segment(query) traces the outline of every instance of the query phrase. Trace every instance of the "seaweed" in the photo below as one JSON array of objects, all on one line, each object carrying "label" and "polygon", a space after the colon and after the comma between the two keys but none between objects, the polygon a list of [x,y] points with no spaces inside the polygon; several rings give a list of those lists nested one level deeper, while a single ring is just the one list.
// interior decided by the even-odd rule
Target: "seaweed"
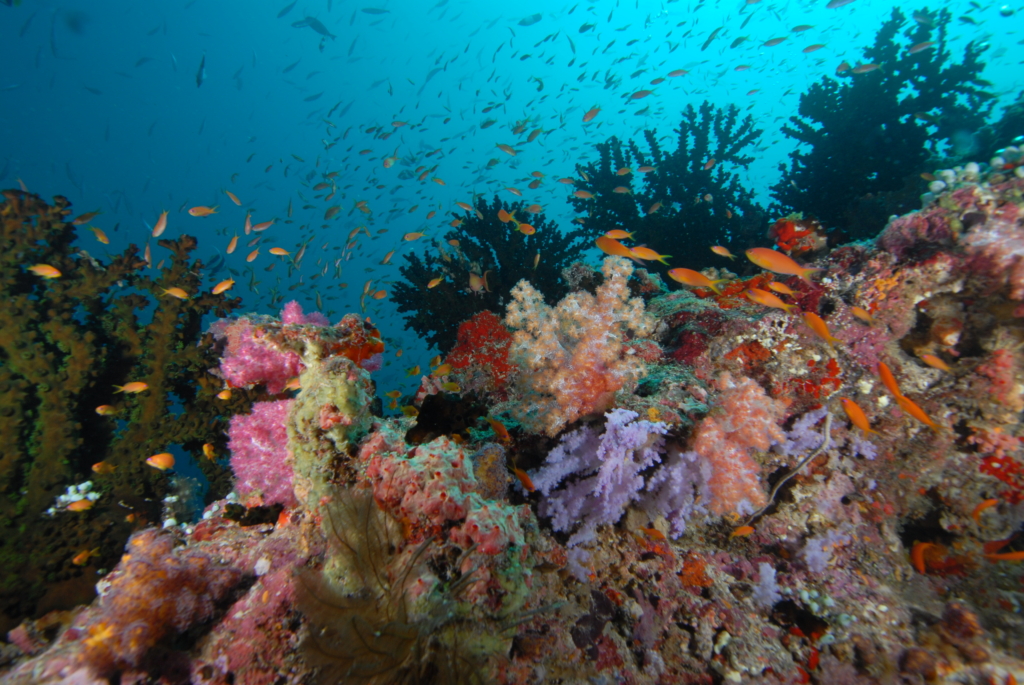
[{"label": "seaweed", "polygon": [[[935,157],[973,153],[973,133],[982,127],[993,106],[993,96],[987,89],[991,84],[982,79],[984,43],[968,42],[961,63],[951,63],[948,32],[952,15],[946,9],[930,14],[925,10],[915,13],[916,20],[906,27],[907,17],[895,7],[890,18],[880,27],[873,46],[864,50],[864,62],[812,84],[801,96],[798,112],[783,129],[784,134],[801,144],[787,164],[781,164],[782,178],[771,190],[777,204],[772,209],[782,215],[797,210],[820,220],[829,231],[838,231],[840,240],[874,238],[891,215],[907,213],[919,205],[919,195],[927,189],[920,175],[928,170]],[[934,41],[934,46],[910,52],[911,47]]]},{"label": "seaweed", "polygon": [[[406,545],[401,534],[401,524],[381,509],[367,485],[338,492],[327,505],[324,517],[331,541],[331,553],[323,571],[304,569],[298,573],[298,605],[311,624],[301,646],[308,662],[320,669],[318,683],[348,682],[381,685],[445,683],[464,685],[487,682],[484,671],[489,661],[508,651],[511,641],[500,635],[516,623],[475,613],[459,598],[474,580],[474,568],[460,573],[473,549],[464,552],[449,568],[448,579],[431,588],[422,578],[428,562],[446,550],[431,537],[416,545]],[[347,584],[333,578],[346,578]]]},{"label": "seaweed", "polygon": [[[169,489],[168,475],[146,465],[145,458],[175,445],[192,454],[211,484],[208,497],[221,497],[231,486],[225,469],[202,455],[206,442],[224,450],[228,411],[242,411],[249,405],[244,392],[225,403],[215,397],[223,384],[208,372],[219,363],[212,337],[201,333],[204,315],[227,316],[241,301],[200,291],[203,263],[189,259],[197,241],[189,236],[158,242],[171,253],[166,266],[151,276],[135,245],[103,261],[76,244],[79,229],[69,220],[70,202],[58,195],[51,206],[32,193],[5,189],[0,207],[0,354],[0,604],[0,632],[14,626],[23,618],[87,601],[95,591],[86,570],[115,564],[134,525],[160,519],[160,501]],[[56,505],[57,496],[89,479],[99,498],[90,510],[76,513]],[[87,568],[70,562],[83,549],[101,550]],[[44,280],[29,269],[41,264],[56,268],[61,275]],[[115,388],[131,382],[144,382],[148,388],[137,394],[118,393]],[[164,290],[177,287],[193,295],[186,299],[173,298]],[[136,523],[124,520],[130,512]]]},{"label": "seaweed", "polygon": [[[474,211],[452,221],[458,228],[445,234],[442,240],[435,240],[436,251],[428,251],[423,257],[411,252],[399,269],[404,280],[397,283],[391,293],[399,313],[405,313],[406,325],[444,353],[456,345],[459,324],[484,310],[502,313],[512,287],[521,280],[528,279],[536,284],[547,296],[556,300],[568,292],[559,274],[583,250],[584,238],[576,232],[562,233],[540,213],[528,215],[522,203],[503,203],[496,197],[490,206],[483,197],[477,199]],[[515,215],[515,219],[533,226],[537,231],[529,236],[515,229],[514,222],[503,223],[498,217],[500,209]],[[434,287],[428,285],[434,278],[445,279]]]},{"label": "seaweed", "polygon": [[[637,241],[690,267],[697,269],[722,263],[707,249],[714,244],[730,246],[734,252],[753,246],[762,238],[766,224],[764,210],[755,202],[753,192],[741,185],[739,171],[747,168],[754,159],[748,149],[757,143],[762,132],[749,115],[741,120],[738,108],[734,105],[719,109],[706,100],[696,109],[690,104],[683,110],[680,125],[675,131],[677,143],[675,151],[665,152],[658,141],[656,130],[644,130],[647,152],[631,139],[625,145],[615,137],[597,145],[599,160],[579,169],[583,180],[576,180],[577,192],[570,199],[581,223],[592,237],[613,229],[623,229],[634,233]],[[636,180],[642,180],[642,190],[631,187]],[[653,167],[652,171],[641,173],[640,167]],[[579,190],[594,196],[580,197]],[[663,271],[669,267],[652,264]]]}]

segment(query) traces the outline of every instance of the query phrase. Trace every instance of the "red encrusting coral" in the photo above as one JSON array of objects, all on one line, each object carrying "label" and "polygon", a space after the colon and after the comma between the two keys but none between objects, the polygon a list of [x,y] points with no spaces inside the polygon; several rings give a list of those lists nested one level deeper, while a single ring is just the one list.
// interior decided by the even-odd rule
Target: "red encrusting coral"
[{"label": "red encrusting coral", "polygon": [[505,397],[507,384],[515,370],[508,360],[509,350],[512,340],[512,335],[495,314],[485,309],[459,325],[457,343],[445,360],[451,366],[463,390],[488,394],[493,393],[500,398]]}]

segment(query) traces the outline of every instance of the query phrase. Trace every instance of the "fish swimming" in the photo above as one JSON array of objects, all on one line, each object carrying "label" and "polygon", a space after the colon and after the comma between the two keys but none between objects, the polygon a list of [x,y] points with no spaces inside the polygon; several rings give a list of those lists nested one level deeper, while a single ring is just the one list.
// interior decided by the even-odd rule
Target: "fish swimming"
[{"label": "fish swimming", "polygon": [[319,34],[332,39],[336,39],[335,35],[331,34],[325,25],[315,18],[307,16],[302,20],[292,23],[292,27],[296,28],[309,27]]},{"label": "fish swimming", "polygon": [[201,62],[197,71],[196,78],[197,87],[201,87],[204,81],[206,76],[205,67],[205,54],[204,52]]}]

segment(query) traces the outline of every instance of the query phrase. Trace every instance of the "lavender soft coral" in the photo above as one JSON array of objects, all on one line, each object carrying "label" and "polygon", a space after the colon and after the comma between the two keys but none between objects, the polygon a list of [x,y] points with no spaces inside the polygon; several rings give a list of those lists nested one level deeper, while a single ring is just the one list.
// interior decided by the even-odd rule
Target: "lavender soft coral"
[{"label": "lavender soft coral", "polygon": [[[660,462],[667,426],[661,422],[638,421],[636,412],[618,409],[608,413],[604,432],[599,434],[593,427],[585,427],[564,436],[560,445],[548,455],[544,466],[532,475],[533,483],[543,496],[539,511],[541,515],[552,518],[552,527],[557,531],[575,530],[569,541],[570,547],[593,540],[598,526],[617,523],[630,503],[642,500],[645,482],[642,472]],[[577,480],[555,490],[571,473],[577,476]],[[692,483],[679,483],[679,489],[692,488]],[[662,482],[655,482],[659,490]]]}]

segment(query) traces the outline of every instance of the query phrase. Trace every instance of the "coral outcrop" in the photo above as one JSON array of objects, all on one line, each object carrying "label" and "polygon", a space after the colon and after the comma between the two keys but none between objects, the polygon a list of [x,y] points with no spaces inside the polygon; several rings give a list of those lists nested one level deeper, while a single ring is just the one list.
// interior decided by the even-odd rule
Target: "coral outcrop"
[{"label": "coral outcrop", "polygon": [[[0,629],[54,609],[68,609],[93,595],[92,583],[83,582],[85,569],[69,563],[80,551],[97,548],[88,569],[113,565],[134,526],[124,518],[133,511],[139,523],[160,521],[162,497],[169,492],[169,476],[146,465],[146,457],[176,449],[191,455],[213,485],[212,496],[221,497],[229,488],[223,468],[203,455],[206,443],[223,452],[228,414],[246,407],[252,399],[242,392],[229,404],[217,399],[220,382],[207,371],[219,363],[213,340],[201,330],[204,315],[227,315],[240,301],[203,290],[203,264],[189,257],[197,243],[190,235],[157,243],[170,254],[160,270],[149,269],[135,245],[105,261],[90,254],[77,241],[79,229],[71,219],[70,202],[58,195],[52,205],[29,193],[7,189],[0,211],[0,366],[0,501]],[[77,513],[62,507],[57,497],[87,481],[96,499],[89,510]],[[59,276],[43,278],[31,269],[43,265],[56,270]],[[188,294],[184,299],[166,294],[175,287]]]},{"label": "coral outcrop", "polygon": [[[608,257],[599,280],[591,268],[573,267],[575,291],[551,307],[529,283],[519,283],[506,313],[507,331],[489,314],[470,319],[454,357],[464,378],[480,381],[471,399],[448,388],[459,419],[419,426],[438,378],[424,380],[419,415],[383,418],[372,412],[375,328],[355,317],[333,327],[292,310],[282,319],[248,317],[217,326],[276,354],[295,353],[301,371],[284,396],[249,414],[275,449],[236,456],[255,460],[228,497],[208,506],[201,522],[136,533],[92,605],[26,622],[8,633],[6,683],[35,684],[164,681],[171,683],[442,682],[823,683],[1012,683],[1024,676],[1024,626],[1019,611],[1024,551],[1024,365],[1019,236],[1024,232],[1024,172],[1003,163],[945,169],[920,210],[892,219],[877,240],[838,246],[817,257],[809,279],[768,272],[741,279],[724,273],[722,287],[667,291],[658,279],[630,277],[631,263]],[[742,293],[772,286],[782,304]],[[512,367],[507,373],[481,373],[492,357]]]}]

